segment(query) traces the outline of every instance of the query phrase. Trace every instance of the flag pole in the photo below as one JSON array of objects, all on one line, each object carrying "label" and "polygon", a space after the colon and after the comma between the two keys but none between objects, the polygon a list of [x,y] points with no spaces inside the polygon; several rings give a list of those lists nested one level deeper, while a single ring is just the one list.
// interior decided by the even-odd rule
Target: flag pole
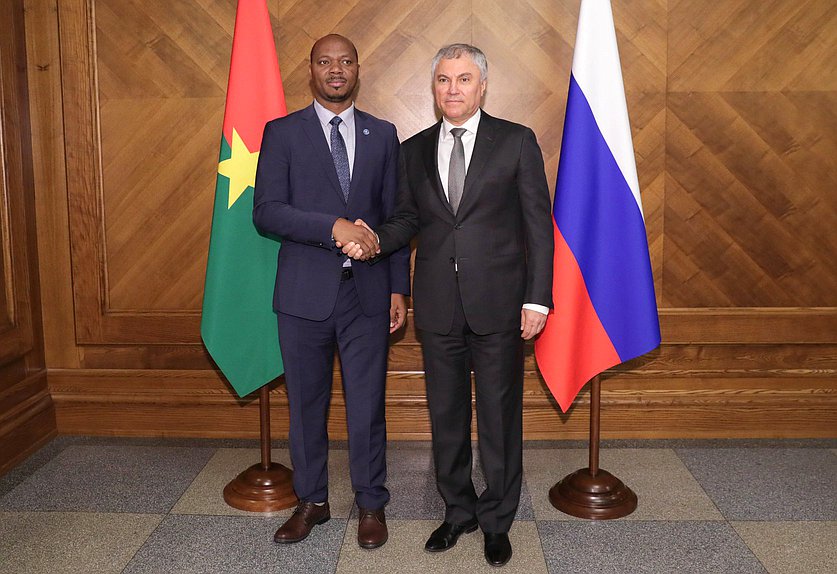
[{"label": "flag pole", "polygon": [[620,518],[631,514],[637,507],[637,495],[619,479],[607,471],[599,468],[600,404],[600,375],[596,375],[591,381],[590,435],[589,454],[589,466],[569,474],[551,488],[549,494],[550,503],[560,511],[575,517],[593,520],[602,520]]},{"label": "flag pole", "polygon": [[265,384],[260,388],[259,395],[261,462],[253,465],[243,471],[225,487],[223,494],[225,502],[234,508],[252,512],[272,512],[288,508],[297,504],[297,498],[294,492],[292,482],[292,471],[281,464],[271,462],[271,441],[270,424],[269,385]]}]

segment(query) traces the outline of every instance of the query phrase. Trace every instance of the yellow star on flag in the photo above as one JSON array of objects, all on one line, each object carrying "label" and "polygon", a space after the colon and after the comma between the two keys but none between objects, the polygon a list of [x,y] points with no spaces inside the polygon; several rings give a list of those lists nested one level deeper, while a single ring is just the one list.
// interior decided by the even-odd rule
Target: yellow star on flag
[{"label": "yellow star on flag", "polygon": [[231,157],[220,162],[218,166],[218,173],[229,179],[228,210],[235,203],[248,187],[254,187],[259,151],[250,152],[234,127],[231,148]]}]

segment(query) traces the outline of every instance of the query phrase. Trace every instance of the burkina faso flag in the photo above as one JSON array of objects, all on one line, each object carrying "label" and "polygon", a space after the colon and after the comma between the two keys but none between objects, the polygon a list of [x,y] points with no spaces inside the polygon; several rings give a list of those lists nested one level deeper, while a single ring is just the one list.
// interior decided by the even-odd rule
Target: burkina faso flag
[{"label": "burkina faso flag", "polygon": [[201,335],[207,350],[239,396],[244,396],[283,374],[283,367],[279,348],[276,317],[272,309],[272,294],[277,265],[278,241],[259,235],[252,222],[253,198],[257,163],[264,126],[267,121],[286,114],[285,100],[266,0],[239,0],[237,7],[231,61],[219,162],[202,312]]}]

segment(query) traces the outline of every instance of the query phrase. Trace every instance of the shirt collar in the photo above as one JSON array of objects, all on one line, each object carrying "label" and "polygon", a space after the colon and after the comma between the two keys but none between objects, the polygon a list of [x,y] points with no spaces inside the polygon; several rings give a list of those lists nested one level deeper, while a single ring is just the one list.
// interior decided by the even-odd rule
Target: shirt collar
[{"label": "shirt collar", "polygon": [[339,115],[340,119],[349,126],[353,124],[355,107],[353,102],[348,109],[339,114],[336,114],[322,106],[318,101],[314,100],[314,109],[321,123],[324,127],[328,127],[332,119],[335,115]]},{"label": "shirt collar", "polygon": [[471,133],[476,134],[479,124],[481,116],[481,109],[478,108],[476,112],[463,124],[459,126],[456,126],[450,123],[447,119],[443,117],[442,122],[443,123],[442,130],[442,138],[446,139],[452,137],[450,134],[450,130],[457,127],[463,128]]}]

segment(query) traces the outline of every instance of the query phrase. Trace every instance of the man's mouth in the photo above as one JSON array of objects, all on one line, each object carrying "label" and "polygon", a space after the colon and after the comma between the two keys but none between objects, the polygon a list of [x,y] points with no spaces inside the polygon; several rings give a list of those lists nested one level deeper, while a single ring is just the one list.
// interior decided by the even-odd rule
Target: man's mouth
[{"label": "man's mouth", "polygon": [[329,78],[327,81],[327,85],[334,88],[338,88],[346,84],[346,80],[342,78]]}]

